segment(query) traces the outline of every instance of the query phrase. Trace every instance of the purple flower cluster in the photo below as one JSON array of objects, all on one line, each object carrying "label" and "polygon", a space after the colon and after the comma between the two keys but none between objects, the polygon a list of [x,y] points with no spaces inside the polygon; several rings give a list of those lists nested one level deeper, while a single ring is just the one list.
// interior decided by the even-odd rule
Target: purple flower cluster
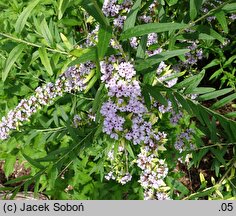
[{"label": "purple flower cluster", "polygon": [[121,9],[121,5],[117,4],[117,0],[104,0],[103,6],[102,9],[103,13],[107,16],[111,16],[113,17],[119,14],[119,12]]},{"label": "purple flower cluster", "polygon": [[109,17],[113,17],[114,18],[113,23],[114,26],[119,28],[122,29],[124,24],[124,22],[126,19],[126,15],[130,10],[133,4],[133,1],[131,0],[125,0],[121,3],[118,2],[118,0],[105,0],[103,4],[102,10],[105,15],[105,16]]},{"label": "purple flower cluster", "polygon": [[[146,149],[148,155],[139,156],[138,165],[141,169],[143,168],[140,180],[141,185],[146,188],[145,184],[148,184],[147,188],[152,187],[156,190],[163,182],[163,178],[165,177],[167,169],[162,170],[162,161],[158,162],[159,161],[154,152],[157,152],[158,145],[163,143],[167,135],[163,132],[157,132],[153,130],[151,122],[146,121],[144,117],[147,112],[141,93],[139,82],[135,76],[136,74],[132,63],[126,61],[122,58],[118,56],[111,56],[100,63],[101,73],[102,73],[101,80],[104,82],[108,92],[108,100],[104,102],[101,108],[101,113],[104,118],[103,125],[103,132],[105,133],[115,140],[120,140],[129,141],[135,145],[139,145]],[[106,177],[108,179],[115,179],[122,184],[124,184],[132,178],[127,171],[117,172],[108,173]],[[114,158],[113,152],[109,152],[108,157],[114,170],[117,158]],[[152,165],[148,173],[146,165],[143,160],[149,160]],[[149,178],[149,180],[145,182],[145,178]],[[122,159],[118,161],[121,163]]]},{"label": "purple flower cluster", "polygon": [[122,113],[132,113],[137,115],[141,115],[146,112],[146,108],[142,102],[141,93],[141,89],[139,83],[135,78],[136,73],[133,66],[130,62],[126,62],[120,57],[111,56],[107,60],[100,63],[101,71],[102,74],[101,79],[105,84],[108,91],[109,100],[103,104],[101,109],[101,113],[104,117],[103,131],[107,134],[112,138],[118,139],[118,132],[124,131],[123,125],[125,121],[124,117],[122,117]]},{"label": "purple flower cluster", "polygon": [[171,124],[175,126],[176,125],[177,125],[179,121],[183,116],[183,114],[180,110],[177,114],[173,109],[172,112],[172,117],[170,119]]},{"label": "purple flower cluster", "polygon": [[[158,37],[157,33],[150,33],[149,35],[148,33],[147,46],[147,47],[151,47],[150,46],[157,43],[158,41]],[[138,45],[139,45],[140,39],[136,37],[132,37],[130,40],[130,46],[135,49],[137,49]],[[153,56],[154,54],[152,53],[156,52],[154,53],[156,54],[160,53],[160,48],[157,52],[156,50],[150,52]],[[147,50],[148,57],[149,56],[150,56],[148,52]]]},{"label": "purple flower cluster", "polygon": [[145,23],[150,23],[154,21],[154,19],[153,19],[155,16],[154,17],[155,13],[155,8],[156,8],[158,4],[157,0],[155,0],[149,5],[149,9],[147,10],[146,10],[145,14],[142,15],[138,17],[140,21],[141,21]]},{"label": "purple flower cluster", "polygon": [[[185,132],[181,132],[177,138],[177,139],[174,145],[175,149],[179,151],[181,153],[186,147],[185,143],[187,142],[189,143],[191,139],[191,136],[193,132],[191,129],[187,129]],[[191,147],[192,147],[191,143],[190,146]]]},{"label": "purple flower cluster", "polygon": [[117,106],[111,101],[107,101],[109,102],[104,103],[101,109],[101,113],[105,118],[104,117],[103,128],[103,132],[109,135],[110,135],[110,137],[117,140],[118,138],[118,134],[116,134],[120,131],[123,131],[123,125],[125,121],[125,119],[117,114]]},{"label": "purple flower cluster", "polygon": [[98,37],[99,25],[97,25],[96,24],[95,29],[88,33],[85,43],[85,48],[89,47],[94,46],[96,45],[98,41]]},{"label": "purple flower cluster", "polygon": [[27,99],[22,99],[16,107],[8,112],[7,116],[2,117],[0,124],[0,139],[3,140],[8,138],[11,131],[16,129],[24,123],[22,122],[28,121],[31,116],[39,110],[42,106],[49,105],[53,103],[55,98],[65,93],[71,93],[75,91],[81,91],[85,89],[86,85],[84,82],[85,77],[89,74],[91,70],[95,67],[93,63],[87,62],[88,63],[82,64],[78,67],[71,67],[67,69],[64,73],[59,76],[55,83],[48,83],[41,87],[37,87],[35,91],[35,95],[34,95]]},{"label": "purple flower cluster", "polygon": [[121,16],[119,15],[118,17],[114,19],[113,23],[115,27],[117,27],[121,29],[123,28],[124,22],[126,20],[126,16]]},{"label": "purple flower cluster", "polygon": [[[143,143],[152,147],[157,145],[160,135],[160,134],[153,131],[151,123],[144,120],[143,115],[147,112],[147,108],[145,107],[143,99],[141,95],[141,89],[139,83],[135,77],[136,73],[133,66],[130,62],[126,62],[120,57],[111,56],[107,60],[100,63],[102,76],[101,78],[107,88],[108,92],[109,100],[103,104],[101,109],[101,113],[104,118],[103,128],[103,132],[107,134],[112,138],[118,139],[123,138],[132,142],[134,145]],[[131,125],[124,127],[124,124],[127,120]],[[123,118],[125,116],[130,116],[130,117]]]},{"label": "purple flower cluster", "polygon": [[185,54],[186,60],[184,63],[185,66],[191,66],[197,64],[198,60],[201,60],[203,57],[203,52],[201,48],[199,49],[197,44],[197,40],[196,42],[192,41],[189,41],[187,42],[192,44],[189,46],[188,45],[188,49],[190,49],[190,52],[189,52]]},{"label": "purple flower cluster", "polygon": [[160,54],[163,50],[162,48],[157,48],[159,49],[151,50],[147,50],[146,52],[149,57],[153,56],[154,55]]},{"label": "purple flower cluster", "polygon": [[230,18],[229,16],[230,20],[234,21],[235,19],[236,21],[236,14],[231,14]]},{"label": "purple flower cluster", "polygon": [[144,22],[145,23],[151,23],[153,19],[152,18],[150,15],[147,15],[145,14],[141,16],[140,15],[139,20]]},{"label": "purple flower cluster", "polygon": [[149,35],[148,33],[147,45],[148,47],[152,45],[157,43],[158,42],[158,38],[157,33],[150,33]]}]

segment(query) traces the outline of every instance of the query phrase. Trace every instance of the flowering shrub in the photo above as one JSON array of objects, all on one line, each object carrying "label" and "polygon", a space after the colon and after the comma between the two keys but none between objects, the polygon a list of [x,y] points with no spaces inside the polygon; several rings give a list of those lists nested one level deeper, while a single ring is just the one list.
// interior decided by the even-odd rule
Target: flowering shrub
[{"label": "flowering shrub", "polygon": [[[1,112],[0,131],[1,148],[0,158],[5,161],[4,168],[5,181],[0,182],[3,186],[2,191],[14,192],[12,198],[21,190],[34,190],[35,194],[43,193],[52,199],[146,199],[164,200],[175,199],[232,199],[236,196],[235,159],[236,124],[235,119],[235,51],[232,47],[235,43],[235,27],[236,5],[233,1],[201,0],[180,1],[176,0],[159,0],[143,1],[139,0],[69,1],[61,0],[57,2],[37,0],[33,2],[23,2],[15,6],[7,2],[3,6],[3,16],[1,16],[0,51],[2,74],[0,101]],[[27,161],[25,168],[30,168],[30,174],[11,179],[16,161],[22,163]],[[13,14],[9,19],[6,14]]]}]

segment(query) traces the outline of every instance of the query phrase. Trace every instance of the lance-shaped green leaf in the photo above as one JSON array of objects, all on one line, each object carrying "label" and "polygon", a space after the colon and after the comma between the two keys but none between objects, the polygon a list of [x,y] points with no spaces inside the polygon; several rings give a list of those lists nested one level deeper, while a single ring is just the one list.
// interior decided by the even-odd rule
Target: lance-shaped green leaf
[{"label": "lance-shaped green leaf", "polygon": [[17,33],[20,33],[23,29],[26,23],[28,18],[30,15],[32,11],[37,5],[41,0],[33,0],[35,1],[30,1],[29,5],[25,8],[18,18],[15,25],[15,29]]},{"label": "lance-shaped green leaf", "polygon": [[99,78],[99,74],[97,73],[96,73],[89,82],[84,92],[86,94],[94,85],[98,79]]},{"label": "lance-shaped green leaf", "polygon": [[65,11],[67,9],[71,2],[71,0],[59,0],[58,7],[58,20],[60,20],[62,18]]},{"label": "lance-shaped green leaf", "polygon": [[[68,65],[71,66],[82,63],[88,61],[96,61],[97,59],[97,47],[91,47],[89,48],[83,49],[81,48],[75,49],[70,52],[70,54],[78,58],[73,61]],[[116,50],[112,48],[108,48],[106,55],[110,55],[118,53],[117,52]]]},{"label": "lance-shaped green leaf", "polygon": [[9,72],[14,64],[20,56],[25,46],[23,45],[25,44],[20,44],[18,45],[14,48],[13,48],[5,62],[4,67],[2,73],[2,81],[4,82],[6,79],[9,73]]},{"label": "lance-shaped green leaf", "polygon": [[236,12],[236,3],[230,3],[232,4],[227,4],[221,9],[224,10],[226,12],[231,13]]},{"label": "lance-shaped green leaf", "polygon": [[223,31],[226,33],[228,33],[228,26],[226,18],[224,11],[220,11],[215,14],[215,15],[218,21],[222,27]]},{"label": "lance-shaped green leaf", "polygon": [[27,155],[22,152],[23,157],[32,165],[37,168],[42,169],[46,168],[38,162]]},{"label": "lance-shaped green leaf", "polygon": [[147,35],[146,35],[142,36],[142,37],[139,44],[136,55],[136,58],[145,58],[145,54],[147,45]]},{"label": "lance-shaped green leaf", "polygon": [[81,48],[75,49],[70,52],[70,54],[78,58],[79,59],[77,59],[72,62],[71,62],[69,66],[76,65],[74,64],[78,64],[88,61],[95,61],[97,57],[97,48],[95,47],[89,47],[91,48],[87,48],[85,49]]},{"label": "lance-shaped green leaf", "polygon": [[42,35],[46,41],[49,46],[53,46],[53,42],[54,43],[52,34],[49,28],[45,19],[44,18],[40,25],[40,30],[42,34]]},{"label": "lance-shaped green leaf", "polygon": [[95,98],[93,102],[92,111],[94,113],[96,112],[98,108],[100,103],[101,103],[102,95],[103,97],[102,93],[105,86],[104,82],[103,84],[101,84],[96,93]]},{"label": "lance-shaped green leaf", "polygon": [[214,38],[221,42],[222,44],[224,41],[224,37],[223,37],[218,33],[210,27],[202,25],[199,25],[192,28],[196,30],[200,33],[203,33],[209,35]]},{"label": "lance-shaped green leaf", "polygon": [[192,92],[192,94],[204,94],[215,91],[215,88],[207,87],[197,87],[199,88],[195,88]]},{"label": "lance-shaped green leaf", "polygon": [[42,48],[39,48],[38,53],[39,51],[39,56],[41,60],[42,63],[46,69],[46,70],[51,77],[53,75],[53,71],[51,66],[50,61],[48,57],[48,55],[46,49],[44,47],[40,47]]},{"label": "lance-shaped green leaf", "polygon": [[103,58],[109,46],[110,40],[112,36],[112,28],[109,26],[102,26],[99,28],[98,37],[98,41],[97,48],[98,54],[98,58],[101,59]]},{"label": "lance-shaped green leaf", "polygon": [[13,173],[16,160],[16,156],[14,155],[9,154],[5,161],[4,168],[4,173],[6,176],[7,177]]},{"label": "lance-shaped green leaf", "polygon": [[166,100],[157,87],[155,86],[146,85],[145,88],[148,90],[149,94],[159,102],[165,106],[169,105],[168,104],[167,100]]},{"label": "lance-shaped green leaf", "polygon": [[201,6],[203,2],[203,0],[190,0],[190,19],[193,20],[196,18],[200,8],[201,8]]},{"label": "lance-shaped green leaf", "polygon": [[68,50],[72,50],[73,48],[73,46],[68,39],[63,33],[60,33],[60,36],[63,42]]},{"label": "lance-shaped green leaf", "polygon": [[234,112],[232,112],[225,114],[226,117],[231,118],[236,118],[236,111]]},{"label": "lance-shaped green leaf", "polygon": [[210,63],[205,66],[204,65],[204,69],[210,68],[220,64],[221,63],[220,60],[216,59],[213,59]]},{"label": "lance-shaped green leaf", "polygon": [[109,22],[107,18],[104,15],[100,7],[98,6],[97,1],[93,0],[83,0],[81,4],[82,7],[92,16],[97,20],[100,24],[101,25],[109,26]]},{"label": "lance-shaped green leaf", "polygon": [[144,24],[133,27],[128,29],[121,34],[121,40],[124,40],[129,38],[134,37],[145,35],[151,33],[157,33],[169,31],[172,31],[185,28],[189,26],[187,24],[177,23],[150,23],[148,24]]},{"label": "lance-shaped green leaf", "polygon": [[211,108],[213,109],[217,109],[227,104],[236,99],[236,93],[234,93],[220,100],[213,104]]},{"label": "lance-shaped green leaf", "polygon": [[174,88],[178,89],[182,88],[186,88],[185,93],[188,94],[192,93],[192,92],[199,84],[203,78],[205,73],[205,70],[203,70],[198,74],[193,76],[185,79],[181,82],[176,84],[174,87]]},{"label": "lance-shaped green leaf", "polygon": [[185,53],[189,52],[189,49],[179,49],[181,50],[176,50],[163,52],[159,54],[155,55],[144,60],[137,60],[135,66],[136,70],[140,71],[148,68],[154,65],[173,57],[185,54]]},{"label": "lance-shaped green leaf", "polygon": [[212,92],[199,96],[198,99],[202,101],[207,100],[214,99],[220,96],[222,96],[234,90],[232,89],[234,88],[226,88],[224,89],[223,89]]},{"label": "lance-shaped green leaf", "polygon": [[127,17],[124,23],[124,31],[134,26],[135,24],[136,19],[138,11],[139,11],[141,3],[141,0],[137,0],[135,3],[127,16]]}]

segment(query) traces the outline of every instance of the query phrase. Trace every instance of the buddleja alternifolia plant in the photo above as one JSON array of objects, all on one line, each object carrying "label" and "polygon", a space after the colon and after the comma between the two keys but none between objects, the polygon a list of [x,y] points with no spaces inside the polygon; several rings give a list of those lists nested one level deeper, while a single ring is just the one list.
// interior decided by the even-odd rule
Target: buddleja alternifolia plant
[{"label": "buddleja alternifolia plant", "polygon": [[[48,5],[38,0],[28,4],[17,18],[14,33],[5,19],[1,25],[5,32],[0,32],[2,39],[1,46],[10,42],[15,46],[4,61],[1,84],[8,92],[16,77],[34,92],[25,91],[12,102],[17,105],[9,110],[4,104],[7,110],[0,121],[0,137],[4,151],[10,152],[10,159],[6,159],[5,172],[10,176],[15,161],[25,159],[31,164],[32,175],[9,181],[8,184],[25,181],[16,188],[12,188],[16,193],[23,184],[26,189],[34,182],[35,192],[42,191],[54,198],[94,198],[95,196],[78,188],[92,180],[90,176],[100,174],[102,182],[117,182],[123,185],[132,185],[133,190],[129,191],[129,197],[135,199],[196,199],[203,196],[213,199],[219,198],[228,182],[224,181],[234,169],[235,159],[225,160],[220,148],[227,150],[227,144],[231,147],[236,140],[236,123],[229,117],[235,117],[235,112],[228,113],[228,118],[215,111],[236,99],[234,85],[219,90],[209,87],[198,87],[206,76],[205,72],[210,68],[221,64],[221,60],[214,59],[208,64],[202,65],[204,61],[208,62],[209,55],[217,56],[217,49],[209,51],[213,47],[227,47],[230,39],[226,37],[235,18],[236,4],[231,1],[222,2],[217,0],[207,1],[200,0],[180,1],[158,0],[148,1],[116,0],[94,1],[59,1],[50,12],[46,12]],[[199,165],[203,157],[209,150],[215,158],[216,176],[222,178],[217,182],[213,179],[211,188],[206,188],[204,177],[200,174],[202,187],[194,194],[178,180],[181,176],[178,164],[184,164],[190,167]],[[199,102],[213,99],[217,101],[209,108]],[[213,145],[208,147],[202,140],[206,136]],[[224,165],[225,174],[220,176],[218,167]],[[57,195],[55,187],[61,190],[63,195]],[[5,58],[6,53],[2,47],[1,58]],[[9,103],[13,103],[5,96],[0,97]],[[223,59],[224,64],[228,65],[227,61]],[[28,50],[30,54],[22,54]],[[35,80],[30,84],[29,79]],[[231,63],[235,58],[231,56]],[[25,74],[28,69],[30,75]],[[8,148],[5,144],[13,146]]]}]

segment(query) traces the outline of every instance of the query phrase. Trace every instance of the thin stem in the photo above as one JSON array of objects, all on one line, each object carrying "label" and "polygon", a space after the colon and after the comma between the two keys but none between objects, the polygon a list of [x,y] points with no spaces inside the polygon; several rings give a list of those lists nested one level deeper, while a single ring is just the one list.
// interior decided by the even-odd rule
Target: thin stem
[{"label": "thin stem", "polygon": [[67,128],[65,127],[56,127],[58,128],[53,128],[45,129],[37,130],[37,132],[48,132],[59,131],[64,130]]},{"label": "thin stem", "polygon": [[5,61],[6,59],[6,57],[4,56],[0,53],[0,57],[4,59]]},{"label": "thin stem", "polygon": [[216,143],[216,144],[205,146],[195,149],[194,148],[195,151],[209,148],[219,146],[227,146],[236,145],[236,143]]},{"label": "thin stem", "polygon": [[[36,47],[38,48],[43,47],[42,45],[38,45],[24,40],[17,38],[11,35],[0,32],[0,35],[13,40],[20,43],[23,43],[30,46]],[[47,50],[53,52],[59,53],[64,55],[68,55],[69,53],[62,51],[46,47]]]}]

